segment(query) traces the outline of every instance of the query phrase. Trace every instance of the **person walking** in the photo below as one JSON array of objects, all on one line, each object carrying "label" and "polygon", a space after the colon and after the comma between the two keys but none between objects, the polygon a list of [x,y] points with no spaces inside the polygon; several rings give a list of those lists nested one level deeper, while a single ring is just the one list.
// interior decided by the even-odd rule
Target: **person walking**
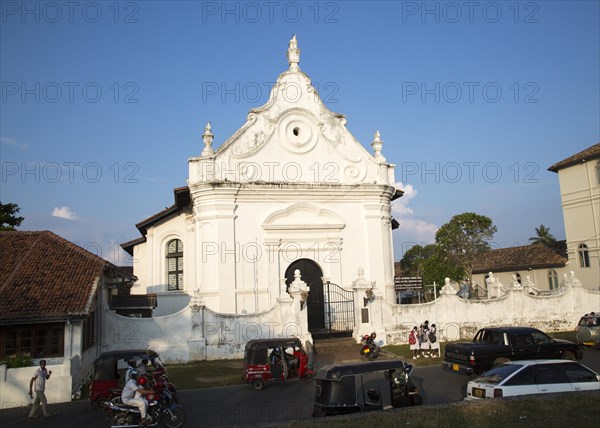
[{"label": "person walking", "polygon": [[411,350],[413,355],[413,359],[416,359],[420,357],[419,353],[419,349],[420,347],[418,329],[415,325],[409,334],[409,338],[408,338],[410,350]]},{"label": "person walking", "polygon": [[430,343],[431,353],[432,358],[439,358],[440,356],[440,349],[439,338],[437,334],[437,331],[436,324],[432,324],[430,329],[428,338]]},{"label": "person walking", "polygon": [[423,357],[429,358],[430,354],[430,344],[428,336],[429,334],[429,323],[427,320],[419,327],[420,347],[420,352]]},{"label": "person walking", "polygon": [[53,372],[46,369],[46,360],[40,360],[40,367],[36,369],[33,376],[30,381],[29,392],[30,397],[33,397],[33,391],[35,391],[35,398],[31,410],[29,414],[29,418],[37,418],[37,410],[41,403],[42,412],[45,418],[51,417],[53,414],[49,413],[47,407],[47,400],[45,394],[45,386],[46,382],[50,377]]}]

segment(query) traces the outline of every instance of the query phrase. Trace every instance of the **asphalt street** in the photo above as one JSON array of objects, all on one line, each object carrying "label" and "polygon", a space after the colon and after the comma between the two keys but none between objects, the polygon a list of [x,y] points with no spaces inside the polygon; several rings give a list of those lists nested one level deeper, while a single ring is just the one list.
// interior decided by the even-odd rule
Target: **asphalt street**
[{"label": "asphalt street", "polygon": [[[272,384],[262,391],[253,391],[245,385],[239,385],[226,387],[179,391],[178,395],[187,415],[187,426],[219,427],[234,426],[248,426],[260,423],[276,423],[294,419],[311,419],[315,380],[293,380],[284,383]],[[48,426],[82,428],[106,428],[110,426],[106,413],[92,408],[88,401],[77,401],[51,405],[49,407],[54,416],[48,419],[43,418],[31,420],[27,418],[30,407],[26,406],[0,410],[0,427],[5,428],[31,428]],[[440,404],[461,401],[466,394],[466,385],[471,378],[442,369],[440,365],[414,368],[413,377],[422,394],[425,405]],[[600,350],[585,350],[582,363],[595,371],[600,373]],[[344,356],[321,355],[320,364],[325,364],[333,361],[345,362]]]}]

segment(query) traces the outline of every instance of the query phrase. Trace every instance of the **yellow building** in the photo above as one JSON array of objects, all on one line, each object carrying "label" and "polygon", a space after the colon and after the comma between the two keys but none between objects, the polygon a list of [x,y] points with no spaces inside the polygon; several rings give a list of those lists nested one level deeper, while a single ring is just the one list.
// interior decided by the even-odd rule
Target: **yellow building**
[{"label": "yellow building", "polygon": [[600,142],[551,166],[547,170],[558,173],[567,245],[567,252],[569,261],[568,266],[581,281],[584,287],[590,289],[600,289]]}]

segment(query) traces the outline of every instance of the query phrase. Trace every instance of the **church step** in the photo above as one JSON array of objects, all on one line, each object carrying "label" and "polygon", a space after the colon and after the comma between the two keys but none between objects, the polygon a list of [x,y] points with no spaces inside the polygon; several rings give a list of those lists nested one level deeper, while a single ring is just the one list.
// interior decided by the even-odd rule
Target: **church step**
[{"label": "church step", "polygon": [[359,346],[353,338],[345,337],[340,338],[322,339],[315,340],[314,345],[318,353],[325,353],[345,351],[350,351],[357,350]]}]

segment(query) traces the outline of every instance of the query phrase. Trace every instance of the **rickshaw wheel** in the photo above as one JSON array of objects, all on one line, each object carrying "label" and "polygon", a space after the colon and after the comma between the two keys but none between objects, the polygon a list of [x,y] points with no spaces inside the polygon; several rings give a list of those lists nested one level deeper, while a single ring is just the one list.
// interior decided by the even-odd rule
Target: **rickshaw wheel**
[{"label": "rickshaw wheel", "polygon": [[104,398],[103,398],[96,400],[94,403],[94,407],[100,410],[107,410],[108,408],[108,400]]},{"label": "rickshaw wheel", "polygon": [[259,391],[264,389],[265,383],[263,379],[257,378],[258,379],[254,379],[251,383],[251,388],[256,391]]}]

